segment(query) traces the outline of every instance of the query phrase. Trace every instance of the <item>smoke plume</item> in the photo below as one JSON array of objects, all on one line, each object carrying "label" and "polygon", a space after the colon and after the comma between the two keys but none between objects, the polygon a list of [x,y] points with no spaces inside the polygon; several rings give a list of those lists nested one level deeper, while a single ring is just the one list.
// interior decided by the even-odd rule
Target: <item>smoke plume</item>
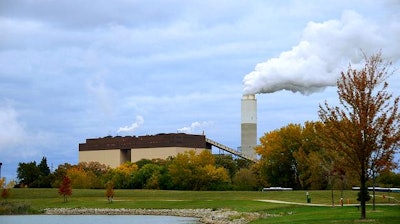
[{"label": "smoke plume", "polygon": [[326,86],[334,86],[341,71],[345,71],[350,63],[356,67],[364,60],[364,54],[369,55],[377,53],[381,50],[383,58],[395,62],[400,56],[400,43],[398,39],[400,35],[400,21],[393,16],[391,21],[387,21],[380,23],[371,21],[352,11],[347,11],[342,14],[341,20],[330,20],[322,23],[310,22],[303,31],[301,41],[289,51],[282,52],[277,58],[272,58],[256,65],[255,70],[246,75],[243,80],[244,86],[243,94],[270,93],[282,90],[286,90],[294,92],[299,92],[306,95],[323,90]]},{"label": "smoke plume", "polygon": [[133,132],[141,126],[144,122],[144,118],[141,116],[136,116],[136,121],[129,126],[121,127],[119,128],[117,132],[119,133],[122,132]]}]

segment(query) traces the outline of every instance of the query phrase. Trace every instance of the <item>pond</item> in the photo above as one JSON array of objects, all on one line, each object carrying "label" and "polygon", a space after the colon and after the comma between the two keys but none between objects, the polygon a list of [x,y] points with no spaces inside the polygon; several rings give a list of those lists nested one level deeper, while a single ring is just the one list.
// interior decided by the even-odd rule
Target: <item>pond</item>
[{"label": "pond", "polygon": [[168,216],[159,216],[137,215],[13,215],[9,216],[0,216],[0,224],[22,224],[26,223],[33,224],[121,224],[125,223],[146,224],[150,223],[155,224],[195,224],[199,223],[197,218],[182,217]]}]

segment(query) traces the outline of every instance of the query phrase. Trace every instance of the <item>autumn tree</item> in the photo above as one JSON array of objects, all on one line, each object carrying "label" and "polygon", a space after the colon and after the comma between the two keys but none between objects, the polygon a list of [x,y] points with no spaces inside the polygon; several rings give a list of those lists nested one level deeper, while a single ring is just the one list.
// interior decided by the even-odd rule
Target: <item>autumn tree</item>
[{"label": "autumn tree", "polygon": [[69,179],[71,182],[71,186],[76,189],[87,189],[91,187],[92,185],[92,180],[95,180],[95,175],[92,173],[88,174],[86,171],[79,167],[75,166],[68,169],[66,175]]},{"label": "autumn tree", "polygon": [[94,189],[98,189],[103,188],[105,181],[106,174],[110,171],[110,168],[107,166],[98,162],[82,162],[70,167],[66,171],[66,175],[70,178],[71,182],[73,188],[87,189],[89,188]]},{"label": "autumn tree", "polygon": [[320,127],[324,125],[320,122],[305,122],[303,126],[300,126],[300,137],[301,143],[299,149],[293,152],[293,156],[297,166],[296,168],[298,181],[301,188],[304,189],[326,189],[325,171],[321,168],[322,163],[320,158],[326,153],[318,137],[319,126]]},{"label": "autumn tree", "polygon": [[289,124],[289,125],[265,134],[260,140],[261,144],[255,148],[256,152],[262,156],[260,162],[264,164],[262,172],[265,176],[269,185],[276,186],[299,188],[297,164],[293,154],[300,149],[302,143],[301,138],[301,126],[296,124]]},{"label": "autumn tree", "polygon": [[115,188],[119,189],[123,189],[132,188],[133,186],[133,179],[132,177],[138,169],[138,167],[135,163],[127,162],[123,164],[114,169],[110,169],[106,176],[108,176],[106,178],[107,180],[112,182],[115,184]]},{"label": "autumn tree", "polygon": [[[190,190],[194,189],[194,176],[197,168],[199,168],[199,164],[196,163],[194,158],[196,157],[195,151],[188,151],[183,153],[179,153],[173,158],[168,167],[169,172],[171,176],[172,183],[175,189],[184,190]],[[208,163],[211,161],[206,161],[204,162]]]},{"label": "autumn tree", "polygon": [[64,202],[66,202],[68,201],[67,197],[72,195],[72,191],[71,180],[67,177],[69,176],[64,176],[61,185],[59,187],[58,193],[64,197]]},{"label": "autumn tree", "polygon": [[114,183],[111,181],[110,181],[105,184],[106,192],[106,194],[105,192],[108,202],[108,203],[112,203],[113,202],[114,192]]},{"label": "autumn tree", "polygon": [[169,174],[171,177],[172,184],[174,189],[189,190],[214,190],[221,189],[228,184],[230,179],[228,173],[226,169],[222,167],[215,167],[215,158],[210,151],[204,150],[197,155],[194,150],[193,150],[182,153],[179,153],[176,157],[172,159],[168,167]]},{"label": "autumn tree", "polygon": [[74,166],[68,163],[66,163],[58,165],[57,169],[53,172],[53,180],[51,186],[54,188],[58,188],[61,184],[63,180],[63,177],[68,174],[67,173],[68,169],[69,169]]},{"label": "autumn tree", "polygon": [[366,199],[368,172],[371,169],[379,170],[384,167],[393,165],[393,157],[400,141],[400,116],[398,112],[399,97],[394,97],[386,91],[388,87],[387,78],[394,73],[389,70],[391,63],[382,61],[381,52],[368,58],[366,56],[364,68],[355,69],[350,65],[347,71],[341,73],[340,77],[337,82],[338,95],[341,107],[337,106],[333,107],[329,106],[327,102],[319,107],[319,116],[321,120],[325,125],[326,131],[324,135],[324,139],[331,150],[336,150],[344,155],[347,163],[353,170],[358,172],[360,184],[360,189],[361,219],[366,219]]},{"label": "autumn tree", "polygon": [[5,177],[4,177],[0,179],[0,185],[1,193],[1,197],[5,200],[6,200],[10,197],[10,193],[11,189],[15,186],[15,182],[14,181],[10,181],[8,184]]},{"label": "autumn tree", "polygon": [[216,154],[218,155],[214,155],[215,159],[215,165],[218,167],[222,167],[226,169],[229,173],[230,177],[234,177],[232,176],[238,171],[238,167],[237,163],[232,157],[232,155],[220,154],[221,155]]},{"label": "autumn tree", "polygon": [[110,167],[104,164],[102,164],[98,162],[90,161],[92,162],[81,162],[77,164],[77,167],[81,168],[87,172],[92,172],[95,176],[100,177],[105,174],[109,171]]},{"label": "autumn tree", "polygon": [[160,165],[153,163],[148,163],[144,165],[133,175],[134,185],[136,188],[147,189],[160,189],[159,182],[160,177],[161,175],[161,171],[162,167]]},{"label": "autumn tree", "polygon": [[400,187],[400,173],[396,173],[392,171],[383,171],[379,176],[377,182],[383,186],[390,187]]},{"label": "autumn tree", "polygon": [[257,176],[255,175],[253,171],[247,168],[243,168],[234,174],[232,181],[235,190],[241,190],[246,191],[257,190],[258,186]]},{"label": "autumn tree", "polygon": [[145,165],[150,163],[154,163],[152,160],[148,159],[142,159],[135,162],[135,163],[138,167],[138,169],[140,169]]}]

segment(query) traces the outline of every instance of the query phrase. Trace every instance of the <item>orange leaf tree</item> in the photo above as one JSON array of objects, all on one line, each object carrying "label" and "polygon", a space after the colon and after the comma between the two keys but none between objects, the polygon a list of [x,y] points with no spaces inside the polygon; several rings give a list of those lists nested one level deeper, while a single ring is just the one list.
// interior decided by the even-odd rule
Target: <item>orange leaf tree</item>
[{"label": "orange leaf tree", "polygon": [[10,193],[11,189],[15,186],[15,182],[14,181],[10,181],[7,185],[6,182],[6,177],[5,179],[4,177],[0,179],[0,185],[1,193],[1,197],[6,200],[10,197]]},{"label": "orange leaf tree", "polygon": [[108,200],[108,203],[112,203],[113,202],[114,192],[114,183],[111,181],[110,181],[105,184],[106,192],[107,193],[105,193]]},{"label": "orange leaf tree", "polygon": [[366,203],[368,196],[366,184],[368,177],[368,172],[372,169],[379,170],[386,166],[390,166],[394,164],[393,157],[400,141],[400,116],[398,112],[399,97],[394,97],[387,92],[388,83],[385,81],[394,73],[389,70],[391,63],[382,61],[381,52],[368,58],[365,56],[365,64],[363,68],[359,69],[353,69],[350,65],[346,72],[342,72],[337,82],[338,94],[341,106],[330,107],[326,101],[324,106],[320,104],[319,117],[326,124],[324,138],[332,150],[337,150],[344,155],[348,165],[354,170],[358,172],[360,183],[361,220],[366,218]]},{"label": "orange leaf tree", "polygon": [[59,188],[58,193],[64,197],[64,202],[67,202],[67,196],[71,196],[72,195],[72,191],[71,180],[67,177],[69,176],[64,176],[61,184]]}]

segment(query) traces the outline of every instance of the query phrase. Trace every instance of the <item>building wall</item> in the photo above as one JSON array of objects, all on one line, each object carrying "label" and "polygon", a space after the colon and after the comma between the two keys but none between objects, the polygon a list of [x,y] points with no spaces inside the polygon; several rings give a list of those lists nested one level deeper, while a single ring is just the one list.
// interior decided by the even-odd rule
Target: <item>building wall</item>
[{"label": "building wall", "polygon": [[197,152],[195,153],[199,153],[203,150],[207,150],[205,149],[192,148],[180,147],[161,147],[159,148],[136,148],[131,150],[131,162],[135,162],[140,160],[143,159],[166,159],[171,156],[175,156],[179,153],[183,153],[187,151],[193,150]]},{"label": "building wall", "polygon": [[120,149],[110,149],[108,150],[97,150],[83,151],[79,151],[79,162],[98,162],[102,164],[108,165],[113,168],[118,167],[121,163],[121,157],[123,157],[123,154]]},{"label": "building wall", "polygon": [[192,135],[180,133],[174,133],[172,134],[163,134],[140,136],[127,136],[123,137],[119,136],[114,137],[108,136],[103,138],[91,139],[86,139],[86,142],[79,144],[79,162],[98,162],[114,168],[128,161],[135,162],[144,159],[166,159],[171,156],[175,156],[179,153],[191,150],[194,150],[198,153],[204,150],[211,150],[211,145],[207,143],[204,135]]},{"label": "building wall", "polygon": [[209,149],[190,148],[179,147],[162,147],[158,148],[149,148],[125,149],[122,150],[118,149],[98,150],[82,151],[79,152],[79,162],[98,162],[110,166],[111,168],[115,168],[124,163],[128,161],[134,162],[138,161],[142,159],[166,159],[171,156],[175,156],[179,153],[183,153],[186,151],[194,150],[198,155],[201,151]]}]

